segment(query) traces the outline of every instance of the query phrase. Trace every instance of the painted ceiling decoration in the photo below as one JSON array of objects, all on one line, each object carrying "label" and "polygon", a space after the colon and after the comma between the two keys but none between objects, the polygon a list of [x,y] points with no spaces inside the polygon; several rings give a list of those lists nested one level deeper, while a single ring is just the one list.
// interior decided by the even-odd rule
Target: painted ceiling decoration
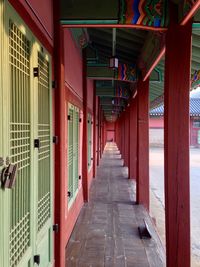
[{"label": "painted ceiling decoration", "polygon": [[148,36],[142,49],[138,63],[138,66],[139,68],[142,72],[143,77],[145,77],[146,74],[149,70],[156,59],[163,49],[165,45],[165,33],[154,32],[150,32],[149,31]]},{"label": "painted ceiling decoration", "polygon": [[180,21],[184,19],[183,18],[187,16],[187,15],[190,11],[196,4],[199,1],[197,0],[182,0],[181,2],[180,0],[179,7],[179,19]]},{"label": "painted ceiling decoration", "polygon": [[200,70],[196,70],[192,76],[191,81],[191,85],[192,89],[196,89],[199,85],[200,87]]},{"label": "painted ceiling decoration", "polygon": [[168,25],[167,10],[167,2],[169,1],[163,0],[121,0],[120,17],[119,24],[134,24],[147,26],[158,27],[165,27]]},{"label": "painted ceiling decoration", "polygon": [[120,63],[118,68],[116,69],[109,68],[109,66],[100,66],[96,65],[90,66],[92,65],[87,66],[87,74],[88,78],[93,79],[104,80],[108,79],[113,80],[117,80],[127,82],[133,82],[137,81],[137,72],[136,65],[134,64],[124,64]]},{"label": "painted ceiling decoration", "polygon": [[119,97],[127,99],[130,97],[130,90],[126,88],[124,88],[121,86],[117,86],[116,89],[116,94],[115,92],[116,97]]},{"label": "painted ceiling decoration", "polygon": [[137,72],[136,65],[134,64],[121,64],[123,63],[119,64],[118,68],[116,72],[116,79],[119,80],[124,81],[128,81],[133,82],[137,80]]},{"label": "painted ceiling decoration", "polygon": [[110,25],[135,25],[143,27],[145,26],[149,28],[166,28],[168,24],[168,14],[167,10],[168,6],[168,0],[108,0],[110,1],[104,0],[92,0],[81,0],[83,1],[75,0],[71,1],[61,0],[61,15],[60,20],[62,25],[101,25],[105,24]]},{"label": "painted ceiling decoration", "polygon": [[[192,46],[191,77],[191,88],[194,89],[200,85],[200,8],[198,11],[196,6],[200,5],[199,0],[108,0],[61,0],[61,22],[64,27],[70,27],[75,41],[80,50],[86,48],[87,60],[87,77],[96,81],[96,91],[99,96],[104,115],[107,120],[115,120],[126,107],[135,92],[132,88],[136,85],[139,76],[145,79],[150,75],[150,89],[149,98],[151,107],[155,107],[163,103],[165,63],[164,57],[166,32],[169,22],[169,17],[168,6],[170,1],[177,5],[177,9],[179,12],[180,25],[189,19],[192,13],[194,17],[193,21]],[[113,57],[117,58],[119,62],[118,68],[109,68],[109,60]]]},{"label": "painted ceiling decoration", "polygon": [[83,49],[87,47],[88,46],[89,38],[87,31],[85,28],[75,28],[71,29],[71,32],[74,39],[77,45],[80,49]]}]

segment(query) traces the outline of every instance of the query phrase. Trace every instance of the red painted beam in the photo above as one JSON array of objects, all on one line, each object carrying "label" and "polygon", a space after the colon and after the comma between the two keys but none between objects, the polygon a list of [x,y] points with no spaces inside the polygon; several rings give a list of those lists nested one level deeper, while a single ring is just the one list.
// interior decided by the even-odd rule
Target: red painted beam
[{"label": "red painted beam", "polygon": [[166,36],[165,74],[164,97],[165,112],[164,117],[164,129],[165,163],[165,203],[166,225],[166,241],[167,267],[190,267],[190,194],[189,175],[189,103],[190,81],[191,57],[191,48],[192,22],[188,21],[185,26],[181,26],[178,21],[177,7],[170,4],[170,22],[169,29]]},{"label": "red painted beam", "polygon": [[138,29],[152,31],[164,32],[167,31],[167,28],[163,27],[154,27],[142,25],[123,24],[92,24],[94,25],[88,24],[75,24],[73,25],[62,25],[63,28],[119,28],[124,29],[122,28],[134,29]]},{"label": "red painted beam", "polygon": [[137,200],[136,200],[138,204],[143,204],[148,211],[149,209],[149,79],[142,81],[141,78],[138,82],[138,88],[137,92],[138,102],[138,109],[137,132],[137,186],[137,190],[136,194]]},{"label": "red painted beam", "polygon": [[200,0],[198,0],[193,6],[189,12],[182,20],[180,24],[181,25],[183,26],[187,24],[187,22],[191,20],[197,11],[199,10],[200,6]]}]

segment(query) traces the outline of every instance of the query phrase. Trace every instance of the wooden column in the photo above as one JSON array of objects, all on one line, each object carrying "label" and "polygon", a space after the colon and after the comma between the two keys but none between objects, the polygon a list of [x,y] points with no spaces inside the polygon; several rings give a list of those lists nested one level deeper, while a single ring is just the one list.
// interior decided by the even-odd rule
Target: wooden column
[{"label": "wooden column", "polygon": [[55,134],[58,138],[58,142],[55,146],[55,186],[55,207],[54,212],[55,214],[54,223],[59,225],[59,232],[54,234],[55,246],[54,245],[55,259],[55,266],[65,266],[65,239],[64,234],[65,212],[67,208],[67,187],[65,182],[66,178],[65,172],[67,159],[66,158],[66,124],[66,115],[65,90],[64,83],[65,79],[64,74],[64,42],[63,37],[64,33],[62,28],[60,24],[59,3],[54,4],[54,35],[55,39],[54,48],[54,79],[57,85],[55,95],[54,111],[55,117]]},{"label": "wooden column", "polygon": [[165,202],[166,224],[166,240],[167,266],[186,267],[190,267],[190,202],[189,167],[189,102],[190,80],[191,48],[191,35],[192,25],[191,21],[187,22],[185,26],[180,26],[178,23],[177,9],[172,5],[170,5],[170,22],[169,29],[166,36],[165,76],[165,89],[164,103],[165,107],[164,122],[165,130],[164,135],[165,145]]},{"label": "wooden column", "polygon": [[96,165],[97,159],[97,152],[96,154],[97,146],[97,141],[96,137],[97,129],[96,122],[97,124],[96,115],[97,117],[96,97],[96,83],[95,80],[93,84],[94,84],[93,101],[93,177],[96,177],[96,169],[97,163]]},{"label": "wooden column", "polygon": [[89,198],[88,187],[88,134],[87,130],[88,120],[88,110],[87,105],[88,101],[87,84],[87,78],[86,71],[87,67],[86,62],[86,51],[87,50],[83,49],[83,136],[82,163],[82,172],[83,178],[82,176],[83,193],[84,201],[87,202],[88,202]]},{"label": "wooden column", "polygon": [[142,81],[141,78],[138,82],[138,109],[137,132],[137,186],[137,190],[136,195],[138,204],[143,204],[148,211],[149,209],[149,79],[145,80],[147,81]]},{"label": "wooden column", "polygon": [[130,177],[130,170],[129,166],[130,156],[130,105],[127,110],[127,159],[128,175],[128,180]]},{"label": "wooden column", "polygon": [[129,129],[130,113],[130,107],[127,107],[125,114],[125,136],[124,134],[125,142],[125,166],[128,167],[129,165],[129,153],[130,143],[129,136],[130,134]]},{"label": "wooden column", "polygon": [[129,154],[130,152],[129,161],[129,175],[130,179],[136,179],[137,173],[137,96],[133,99],[132,100],[130,106],[130,128],[129,126],[130,135],[129,140],[130,138],[130,147]]},{"label": "wooden column", "polygon": [[97,129],[97,166],[99,166],[100,154],[100,98],[98,97],[98,119],[97,126],[98,124]]}]

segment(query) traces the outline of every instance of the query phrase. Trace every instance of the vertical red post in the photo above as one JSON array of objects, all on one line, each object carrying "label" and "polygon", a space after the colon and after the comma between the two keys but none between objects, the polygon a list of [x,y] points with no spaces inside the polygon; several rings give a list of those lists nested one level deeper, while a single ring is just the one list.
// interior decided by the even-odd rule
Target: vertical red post
[{"label": "vertical red post", "polygon": [[55,211],[55,224],[58,224],[60,231],[57,233],[55,233],[55,266],[65,266],[65,246],[63,233],[65,217],[64,218],[65,213],[67,198],[67,189],[65,183],[66,153],[65,149],[66,145],[66,133],[65,129],[66,127],[65,123],[66,115],[65,90],[64,83],[65,79],[64,74],[64,57],[63,53],[64,49],[63,44],[63,30],[60,24],[59,5],[54,3],[54,35],[55,39],[54,48],[54,62],[55,80],[57,83],[57,87],[55,95],[55,135],[58,136],[59,140],[55,147],[55,159],[56,157],[55,165]]},{"label": "vertical red post", "polygon": [[89,198],[88,185],[88,134],[87,130],[88,120],[88,110],[87,106],[88,98],[87,87],[86,62],[86,51],[87,50],[83,49],[83,140],[82,159],[82,175],[83,175],[82,179],[83,189],[83,193],[84,201],[87,202],[88,202]]},{"label": "vertical red post", "polygon": [[130,106],[130,125],[129,129],[130,141],[130,147],[129,154],[130,152],[129,159],[129,173],[130,179],[136,179],[137,173],[137,96],[133,99],[132,100]]},{"label": "vertical red post", "polygon": [[138,109],[137,132],[137,168],[137,190],[136,195],[138,204],[143,204],[148,211],[149,209],[149,80],[148,78],[145,82],[140,79],[139,78],[138,85]]},{"label": "vertical red post", "polygon": [[125,156],[124,154],[125,166],[128,167],[129,165],[129,153],[130,145],[129,141],[130,143],[129,137],[130,133],[129,132],[129,128],[130,112],[130,107],[127,107],[126,111],[125,112],[125,116],[124,120],[125,126],[125,132],[124,136],[125,144]]},{"label": "vertical red post", "polygon": [[100,99],[98,96],[98,114],[97,118],[98,116],[98,120],[97,124],[98,122],[97,135],[97,166],[99,166],[100,154]]},{"label": "vertical red post", "polygon": [[130,168],[129,164],[130,160],[130,106],[128,107],[127,116],[128,116],[127,119],[127,158],[128,174],[128,179],[130,179]]},{"label": "vertical red post", "polygon": [[96,108],[96,83],[94,80],[94,85],[93,102],[93,177],[96,177],[96,169],[97,155],[96,151],[97,147],[96,138],[96,131],[97,127],[96,124],[96,117],[97,113],[96,110],[97,106]]},{"label": "vertical red post", "polygon": [[166,227],[166,240],[167,266],[186,267],[190,267],[190,204],[189,165],[189,102],[190,80],[191,48],[191,36],[192,24],[190,20],[184,27],[178,24],[178,13],[175,7],[172,3],[170,6],[170,23],[166,38],[165,72],[164,103],[165,107],[164,120],[165,130],[164,134],[165,140],[165,201]]}]

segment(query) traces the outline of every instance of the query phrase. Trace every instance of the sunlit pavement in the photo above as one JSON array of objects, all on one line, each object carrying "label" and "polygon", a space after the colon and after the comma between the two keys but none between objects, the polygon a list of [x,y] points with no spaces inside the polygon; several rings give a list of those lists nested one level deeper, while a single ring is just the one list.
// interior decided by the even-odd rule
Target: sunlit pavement
[{"label": "sunlit pavement", "polygon": [[[191,235],[192,257],[192,267],[200,266],[200,211],[199,213],[200,207],[200,149],[191,148],[190,153],[190,181],[191,215]],[[163,241],[164,242],[164,189],[164,150],[161,148],[150,148],[150,174],[151,194],[151,211],[152,215],[156,220],[157,227]]]}]

